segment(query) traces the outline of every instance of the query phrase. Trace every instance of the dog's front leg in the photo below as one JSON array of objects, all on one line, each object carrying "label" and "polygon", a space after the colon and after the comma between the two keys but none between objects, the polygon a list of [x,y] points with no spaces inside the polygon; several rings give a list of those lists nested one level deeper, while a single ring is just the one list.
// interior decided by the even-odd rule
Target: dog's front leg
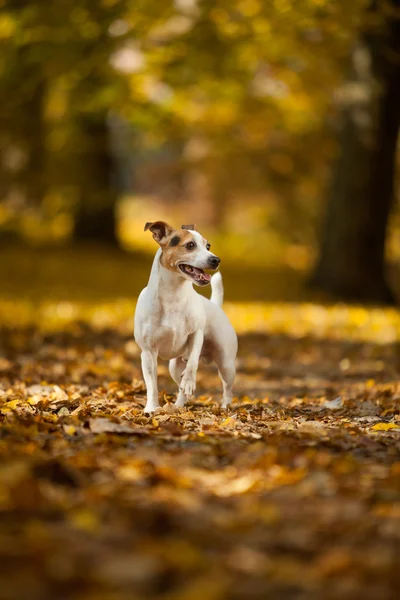
[{"label": "dog's front leg", "polygon": [[180,385],[180,390],[187,398],[194,394],[196,387],[196,377],[199,361],[204,339],[204,335],[202,330],[198,330],[189,336],[188,341],[188,358],[185,370],[184,371]]},{"label": "dog's front leg", "polygon": [[157,379],[157,354],[151,351],[143,350],[141,356],[142,368],[143,376],[145,381],[147,393],[147,400],[144,412],[149,413],[154,412],[159,406]]}]

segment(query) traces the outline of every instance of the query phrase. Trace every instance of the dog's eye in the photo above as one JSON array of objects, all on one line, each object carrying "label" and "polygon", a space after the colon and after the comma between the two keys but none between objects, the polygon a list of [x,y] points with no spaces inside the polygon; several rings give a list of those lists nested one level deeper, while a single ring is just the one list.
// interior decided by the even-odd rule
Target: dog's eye
[{"label": "dog's eye", "polygon": [[211,246],[211,244],[209,243],[207,243],[206,248],[208,250],[210,250]]},{"label": "dog's eye", "polygon": [[185,245],[188,250],[192,250],[196,247],[196,243],[192,241],[189,242]]}]

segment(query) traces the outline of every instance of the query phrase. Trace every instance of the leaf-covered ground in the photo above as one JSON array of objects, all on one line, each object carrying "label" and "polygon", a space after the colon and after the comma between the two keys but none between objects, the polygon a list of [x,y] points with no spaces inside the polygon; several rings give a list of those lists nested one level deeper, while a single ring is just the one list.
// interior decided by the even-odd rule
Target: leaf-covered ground
[{"label": "leaf-covered ground", "polygon": [[[8,321],[0,333],[0,599],[5,600],[137,600],[159,598],[167,600],[204,600],[266,598],[276,600],[397,599],[400,582],[400,401],[399,363],[393,319],[357,311],[347,330],[364,330],[363,341],[329,335],[330,329],[318,328],[325,309],[314,307],[318,314],[307,329],[302,311],[292,308],[281,317],[286,322],[273,333],[241,333],[235,401],[230,411],[224,412],[218,408],[219,382],[212,368],[200,368],[197,400],[178,412],[172,407],[174,389],[165,364],[160,364],[161,411],[150,418],[143,416],[144,395],[137,350],[129,331],[131,323],[110,327],[72,319],[57,329]],[[387,343],[373,343],[373,323],[378,320],[374,337]]]}]

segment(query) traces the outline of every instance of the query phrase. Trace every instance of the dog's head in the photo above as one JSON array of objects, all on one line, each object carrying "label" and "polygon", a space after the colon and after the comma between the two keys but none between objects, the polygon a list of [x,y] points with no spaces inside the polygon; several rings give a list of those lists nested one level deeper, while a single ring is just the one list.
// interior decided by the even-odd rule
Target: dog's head
[{"label": "dog's head", "polygon": [[162,250],[161,262],[162,266],[182,277],[191,281],[197,285],[204,286],[210,283],[211,276],[203,270],[216,270],[220,263],[220,259],[210,251],[210,244],[203,237],[200,233],[195,230],[195,225],[182,225],[181,229],[175,229],[162,220],[150,223],[146,223],[144,230],[150,230],[155,240],[160,246]]}]

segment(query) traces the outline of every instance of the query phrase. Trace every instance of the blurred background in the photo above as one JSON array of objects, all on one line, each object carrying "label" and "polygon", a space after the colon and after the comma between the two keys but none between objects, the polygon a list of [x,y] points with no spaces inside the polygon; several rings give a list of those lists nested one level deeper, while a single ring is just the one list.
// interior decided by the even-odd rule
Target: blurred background
[{"label": "blurred background", "polygon": [[[2,299],[10,301],[95,301],[135,297],[145,283],[155,246],[143,223],[162,218],[176,225],[194,221],[222,258],[228,300],[240,302],[258,301],[339,300],[392,305],[396,300],[396,272],[400,251],[396,145],[400,117],[399,2],[308,0],[218,0],[92,0],[47,2],[43,0],[3,0],[0,4],[0,230]],[[65,304],[60,314],[68,315],[75,308]]]}]

